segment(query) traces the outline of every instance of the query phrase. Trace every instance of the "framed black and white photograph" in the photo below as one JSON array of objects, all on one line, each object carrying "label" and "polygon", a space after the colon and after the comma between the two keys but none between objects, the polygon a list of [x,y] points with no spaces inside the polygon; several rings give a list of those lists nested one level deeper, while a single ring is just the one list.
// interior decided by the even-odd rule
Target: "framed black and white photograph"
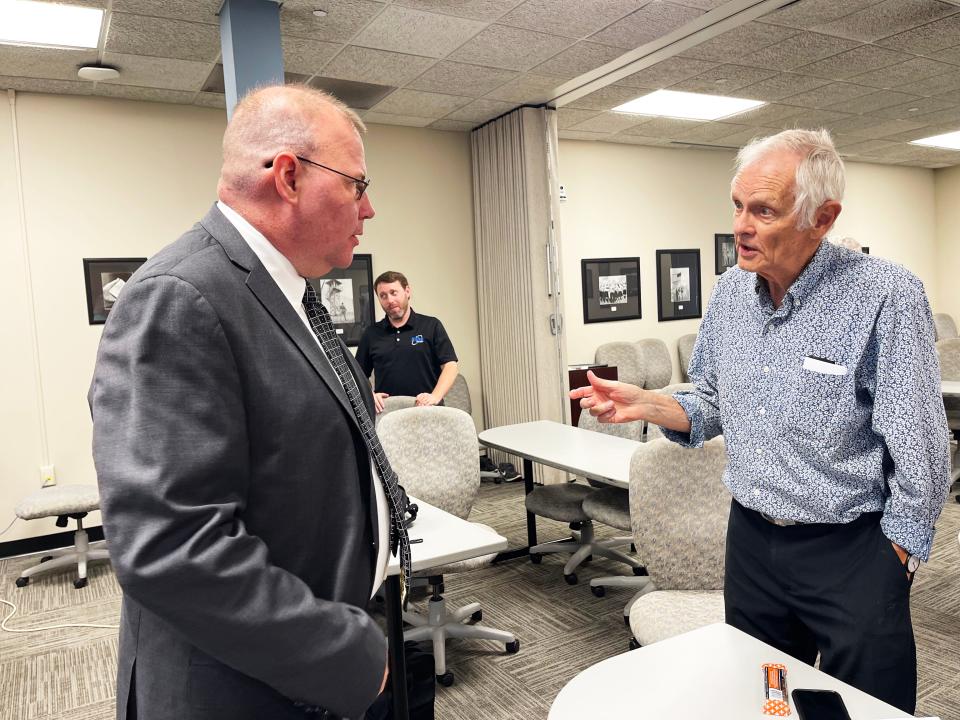
[{"label": "framed black and white photograph", "polygon": [[658,312],[658,320],[664,321],[702,317],[700,266],[700,251],[696,249],[688,250],[656,250]]},{"label": "framed black and white photograph", "polygon": [[84,258],[83,262],[89,325],[104,324],[113,305],[118,298],[126,283],[137,269],[146,262],[146,258]]},{"label": "framed black and white photograph", "polygon": [[372,255],[355,253],[350,267],[343,269],[334,269],[322,277],[309,279],[318,297],[330,314],[331,319],[338,334],[348,346],[357,346],[365,329],[374,322],[374,295],[372,265]]},{"label": "framed black and white photograph", "polygon": [[733,234],[715,234],[715,272],[718,276],[730,268],[737,264],[738,258],[734,236]]},{"label": "framed black and white photograph", "polygon": [[582,259],[581,264],[583,309],[584,323],[604,322],[620,320],[637,319],[641,317],[639,266],[639,258],[635,257],[622,258]]}]

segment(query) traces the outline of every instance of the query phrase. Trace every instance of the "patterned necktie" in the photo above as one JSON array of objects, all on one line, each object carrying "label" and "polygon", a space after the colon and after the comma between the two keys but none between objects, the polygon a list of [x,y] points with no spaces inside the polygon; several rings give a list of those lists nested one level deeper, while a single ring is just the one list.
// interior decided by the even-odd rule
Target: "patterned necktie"
[{"label": "patterned necktie", "polygon": [[390,513],[390,549],[395,556],[398,550],[402,569],[400,576],[401,594],[401,604],[406,607],[407,589],[410,585],[412,572],[409,539],[404,523],[405,508],[401,507],[397,478],[382,447],[354,376],[350,370],[326,307],[319,301],[312,285],[307,281],[303,302],[312,330],[319,340],[325,354],[340,380],[360,427],[370,455],[374,462],[385,493]]}]

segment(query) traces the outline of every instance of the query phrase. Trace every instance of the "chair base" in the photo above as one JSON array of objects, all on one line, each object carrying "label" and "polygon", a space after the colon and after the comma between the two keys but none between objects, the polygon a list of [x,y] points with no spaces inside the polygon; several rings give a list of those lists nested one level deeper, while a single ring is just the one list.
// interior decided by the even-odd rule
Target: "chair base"
[{"label": "chair base", "polygon": [[77,579],[74,584],[78,589],[86,585],[88,563],[103,560],[109,560],[109,553],[107,548],[90,548],[88,535],[86,531],[81,528],[75,532],[74,537],[75,543],[74,547],[53,551],[38,564],[23,570],[16,583],[19,588],[28,584],[32,577],[70,567],[77,567]]},{"label": "chair base", "polygon": [[589,580],[592,593],[599,597],[603,596],[605,588],[619,588],[634,589],[638,591],[625,605],[623,611],[624,620],[629,624],[630,610],[635,601],[644,595],[656,589],[649,577],[643,576],[609,576]]},{"label": "chair base", "polygon": [[574,572],[588,557],[595,555],[622,562],[633,568],[641,568],[643,564],[639,560],[612,548],[622,546],[629,546],[633,541],[632,536],[615,537],[611,539],[599,540],[595,538],[593,525],[591,521],[580,522],[580,530],[572,532],[574,540],[540,544],[529,549],[529,554],[534,555],[563,552],[571,553],[571,557],[564,566],[563,573],[571,585],[576,583]]},{"label": "chair base", "polygon": [[445,643],[447,638],[470,638],[491,640],[504,643],[509,654],[519,650],[519,644],[515,636],[511,633],[476,624],[465,624],[472,620],[478,620],[482,618],[481,604],[474,602],[455,610],[448,611],[443,597],[436,595],[429,600],[427,615],[411,612],[403,612],[403,620],[413,626],[404,631],[404,641],[417,641],[429,639],[432,641],[436,676],[447,675],[445,652]]}]

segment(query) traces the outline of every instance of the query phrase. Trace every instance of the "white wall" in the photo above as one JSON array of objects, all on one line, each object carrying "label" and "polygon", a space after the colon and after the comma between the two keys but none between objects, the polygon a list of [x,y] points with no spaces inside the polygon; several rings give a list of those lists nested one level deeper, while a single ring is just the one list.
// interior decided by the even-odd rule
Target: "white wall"
[{"label": "white wall", "polygon": [[[59,484],[96,482],[90,451],[91,427],[86,397],[102,326],[88,325],[82,264],[83,257],[149,256],[188,229],[214,202],[225,116],[220,110],[99,98],[20,94],[16,97],[25,208],[25,244],[19,229],[10,112],[0,112],[0,241],[8,267],[0,296],[6,311],[0,369],[6,391],[0,425],[0,528],[12,518],[16,502],[39,487],[39,466],[46,461],[55,463]],[[367,138],[367,161],[377,217],[368,223],[359,251],[374,254],[374,273],[393,268],[408,272],[415,289],[415,307],[442,318],[456,346],[476,401],[480,390],[468,135],[373,125]],[[50,519],[16,523],[0,542],[59,531]],[[27,249],[35,298],[31,307],[22,256]],[[34,358],[29,320],[35,313],[40,362]],[[45,458],[40,437],[45,427],[49,450]],[[43,387],[43,404],[38,403],[37,380]]]},{"label": "white wall", "polygon": [[[559,177],[569,198],[561,204],[564,305],[568,360],[571,364],[592,362],[597,345],[614,340],[635,341],[646,337],[665,340],[674,361],[674,381],[680,380],[675,340],[681,335],[698,331],[700,320],[657,321],[655,250],[700,248],[704,311],[715,283],[714,233],[732,233],[732,208],[728,194],[734,156],[731,152],[686,150],[566,140],[560,142]],[[932,301],[937,295],[938,248],[941,253],[946,241],[937,244],[934,171],[914,168],[851,163],[847,165],[847,191],[843,209],[833,235],[855,237],[875,254],[905,265],[923,280]],[[637,320],[583,324],[580,259],[637,255],[640,259],[642,318]],[[960,179],[958,172],[952,197],[956,198]]]},{"label": "white wall", "polygon": [[937,266],[939,283],[937,296],[932,299],[934,312],[943,312],[951,314],[956,322],[960,323],[960,243],[960,166],[935,171],[936,187]]}]

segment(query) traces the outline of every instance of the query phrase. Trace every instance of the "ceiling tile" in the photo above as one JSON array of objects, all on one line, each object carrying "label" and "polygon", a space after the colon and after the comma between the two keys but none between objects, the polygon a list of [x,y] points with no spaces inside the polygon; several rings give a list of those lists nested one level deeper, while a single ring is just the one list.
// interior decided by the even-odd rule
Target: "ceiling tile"
[{"label": "ceiling tile", "polygon": [[610,141],[623,144],[639,145],[655,147],[672,147],[671,141],[657,137],[638,135],[624,133],[621,133],[610,136]]},{"label": "ceiling tile", "polygon": [[950,72],[942,75],[931,77],[915,82],[910,83],[906,86],[898,88],[919,95],[934,96],[960,88],[960,72],[955,67]]},{"label": "ceiling tile", "polygon": [[646,94],[650,90],[628,87],[622,87],[614,85],[610,85],[601,88],[570,103],[567,107],[594,110],[609,110],[631,100]]},{"label": "ceiling tile", "polygon": [[225,94],[215,93],[199,92],[194,99],[194,104],[200,106],[214,108],[225,108]]},{"label": "ceiling tile", "polygon": [[781,73],[738,90],[738,96],[746,98],[768,101],[774,101],[829,84],[826,80],[792,73]]},{"label": "ceiling tile", "polygon": [[505,114],[515,108],[516,104],[486,99],[479,99],[472,102],[446,116],[447,119],[453,120],[474,122],[476,124],[482,123]]},{"label": "ceiling tile", "polygon": [[818,25],[813,29],[827,34],[870,42],[920,26],[954,13],[960,12],[960,8],[935,0],[887,0],[831,22]]},{"label": "ceiling tile", "polygon": [[845,113],[833,110],[819,109],[807,109],[801,113],[790,118],[782,123],[785,127],[794,127],[813,128],[824,127],[831,130],[840,122],[855,116]]},{"label": "ceiling tile", "polygon": [[54,94],[89,95],[93,89],[93,83],[86,82],[23,77],[0,76],[0,89],[10,89],[23,92],[30,92]]},{"label": "ceiling tile", "polygon": [[868,138],[883,138],[887,136],[915,129],[921,125],[914,122],[903,120],[888,120],[867,116],[860,115],[841,120],[834,124],[831,129],[836,132],[862,136]]},{"label": "ceiling tile", "polygon": [[212,68],[213,64],[174,59],[168,59],[106,52],[104,56],[104,63],[116,67],[120,70],[120,77],[113,83],[127,85],[133,85],[178,90],[199,90]]},{"label": "ceiling tile", "polygon": [[552,99],[553,90],[563,84],[563,80],[557,77],[532,74],[524,74],[506,83],[487,94],[487,98],[519,103],[530,103],[535,104]]},{"label": "ceiling tile", "polygon": [[443,131],[462,132],[469,132],[478,125],[472,122],[452,120],[444,118],[430,123],[429,128]]},{"label": "ceiling tile", "polygon": [[354,46],[348,46],[323,68],[322,75],[327,77],[359,81],[376,84],[398,86],[403,85],[416,77],[433,64],[435,60],[431,58]]},{"label": "ceiling tile", "polygon": [[317,73],[331,60],[341,47],[333,43],[324,42],[295,37],[281,37],[285,71],[303,74],[310,76]]},{"label": "ceiling tile", "polygon": [[105,44],[105,51],[148,56],[207,62],[214,62],[220,55],[220,34],[217,26],[206,24],[114,12],[111,17]]},{"label": "ceiling tile", "polygon": [[676,4],[708,11],[727,3],[730,0],[671,0]]},{"label": "ceiling tile", "polygon": [[883,108],[887,108],[918,99],[918,96],[891,90],[882,90],[876,92],[829,106],[829,108],[859,114],[870,113]]},{"label": "ceiling tile", "polygon": [[398,6],[390,5],[357,35],[351,44],[429,57],[444,57],[484,28],[484,22],[426,12]]},{"label": "ceiling tile", "polygon": [[402,89],[393,93],[373,108],[374,112],[419,117],[430,117],[434,119],[445,116],[470,102],[471,98],[459,96]]},{"label": "ceiling tile", "polygon": [[785,8],[773,12],[763,17],[764,22],[804,29],[808,29],[837,19],[876,4],[882,0],[807,0],[789,5]]},{"label": "ceiling tile", "polygon": [[[106,9],[108,4],[108,0],[73,0],[68,4],[84,7],[93,8]],[[60,4],[59,0],[39,0],[40,2],[44,2]]]},{"label": "ceiling tile", "polygon": [[844,82],[837,82],[821,86],[814,89],[784,98],[782,103],[813,108],[821,108],[847,102],[864,95],[872,94],[877,89]]},{"label": "ceiling tile", "polygon": [[776,127],[755,127],[742,130],[729,135],[725,135],[718,138],[713,142],[729,146],[741,147],[753,140],[758,138],[770,136],[775,134],[782,128]]},{"label": "ceiling tile", "polygon": [[903,161],[918,160],[925,160],[930,162],[943,161],[960,161],[960,152],[908,144],[898,144],[894,146],[883,150],[883,158],[890,160],[899,160]]},{"label": "ceiling tile", "polygon": [[804,108],[788,105],[771,103],[749,111],[732,116],[730,120],[736,123],[752,126],[760,126],[769,127],[776,126],[784,120],[798,115],[804,112]]},{"label": "ceiling tile", "polygon": [[674,56],[635,73],[617,81],[617,84],[634,87],[653,88],[657,89],[667,87],[682,80],[707,72],[715,67],[715,62]]},{"label": "ceiling tile", "polygon": [[742,56],[737,60],[742,64],[780,70],[790,70],[845,51],[851,50],[859,45],[856,41],[808,32],[800,32],[775,45],[766,47],[754,53]]},{"label": "ceiling tile", "polygon": [[394,87],[343,79],[315,76],[307,83],[313,87],[323,90],[335,96],[355,110],[362,110],[372,108],[397,88]]},{"label": "ceiling tile", "polygon": [[573,38],[582,38],[588,36],[630,13],[634,11],[643,0],[528,0],[498,20],[500,24],[540,31]]},{"label": "ceiling tile", "polygon": [[407,88],[444,93],[455,93],[475,97],[479,97],[517,77],[518,73],[513,71],[446,61],[442,61],[435,64],[414,80],[408,83]]},{"label": "ceiling tile", "polygon": [[822,77],[833,80],[845,79],[912,59],[910,55],[877,47],[872,45],[862,45],[851,50],[796,68],[798,72],[808,75]]},{"label": "ceiling tile", "polygon": [[695,128],[689,129],[676,135],[677,139],[690,142],[705,143],[713,141],[723,137],[729,136],[737,132],[743,132],[754,129],[743,125],[738,125],[716,122],[707,122]]},{"label": "ceiling tile", "polygon": [[[383,3],[369,0],[325,0],[321,3],[310,0],[284,0],[280,13],[281,34],[285,36],[302,37],[313,40],[322,40],[343,43],[351,38],[385,7]],[[319,7],[327,11],[327,15],[321,18],[313,15],[313,11]]]},{"label": "ceiling tile", "polygon": [[43,78],[76,81],[78,67],[83,64],[96,63],[98,59],[97,49],[74,50],[0,44],[0,67],[4,76],[15,77]]},{"label": "ceiling tile", "polygon": [[784,41],[798,33],[794,29],[768,25],[760,22],[752,22],[738,26],[716,37],[712,38],[682,52],[682,56],[724,63],[736,59],[738,65],[751,65],[743,60],[758,50]]},{"label": "ceiling tile", "polygon": [[[960,130],[960,107],[954,105],[949,107],[926,113],[921,112],[918,114],[911,113],[902,119],[911,120],[922,123],[927,126],[940,125],[946,125],[950,126],[955,130]],[[922,103],[924,101],[918,101],[914,106]]]},{"label": "ceiling tile", "polygon": [[168,90],[155,88],[106,84],[108,83],[97,83],[94,94],[101,96],[143,101],[182,104],[192,104],[196,93],[189,91]]},{"label": "ceiling tile", "polygon": [[561,139],[570,140],[576,140],[595,141],[607,139],[613,136],[607,133],[592,132],[569,130],[562,130],[557,133]]},{"label": "ceiling tile", "polygon": [[626,49],[633,49],[665,35],[702,15],[702,10],[680,6],[667,2],[651,2],[633,13],[588,38],[593,41]]},{"label": "ceiling tile", "polygon": [[470,40],[445,59],[499,68],[518,70],[525,70],[544,61],[572,44],[570,39],[521,29],[498,25],[491,25]]},{"label": "ceiling tile", "polygon": [[911,120],[928,124],[937,124],[945,122],[956,121],[960,122],[960,108],[953,103],[948,102],[935,98],[928,98],[924,97],[897,105],[886,107],[872,111],[874,115],[885,118]]},{"label": "ceiling tile", "polygon": [[930,77],[948,73],[959,74],[954,66],[927,58],[915,57],[910,60],[852,77],[851,82],[882,88],[890,88],[905,85],[911,85]]},{"label": "ceiling tile", "polygon": [[619,57],[623,53],[620,49],[594,43],[582,41],[565,50],[533,69],[536,73],[561,77],[571,79],[597,68]]},{"label": "ceiling tile", "polygon": [[557,124],[559,129],[565,129],[573,126],[592,118],[600,115],[597,111],[564,107],[557,110]]},{"label": "ceiling tile", "polygon": [[704,124],[702,121],[685,120],[672,118],[665,118],[659,117],[651,119],[647,122],[624,131],[624,134],[635,134],[673,139],[682,134],[690,131]]},{"label": "ceiling tile", "polygon": [[928,24],[878,40],[877,44],[886,47],[916,54],[929,55],[936,51],[955,46],[960,45],[960,15],[953,15]]},{"label": "ceiling tile", "polygon": [[951,90],[953,91],[942,92],[938,97],[943,100],[956,104],[960,104],[960,90]]},{"label": "ceiling tile", "polygon": [[957,129],[955,126],[943,127],[945,126],[925,126],[921,127],[885,135],[884,139],[892,141],[903,142],[908,142],[938,135],[953,131]]},{"label": "ceiling tile", "polygon": [[[164,0],[160,3],[156,0],[112,0],[112,10],[116,12],[124,12],[149,16],[160,17],[219,25],[219,19],[218,14],[224,0]],[[71,0],[71,4],[75,4],[75,0]]]},{"label": "ceiling tile", "polygon": [[365,114],[363,119],[366,124],[379,124],[394,125],[416,127],[425,127],[435,120],[435,118],[404,115],[397,114],[376,112],[370,111]]},{"label": "ceiling tile", "polygon": [[581,131],[596,132],[615,133],[640,124],[647,121],[648,117],[618,113],[606,112],[599,115],[579,123],[571,128],[574,130]]},{"label": "ceiling tile", "polygon": [[960,45],[954,47],[948,48],[932,53],[930,56],[938,60],[956,65],[960,65]]},{"label": "ceiling tile", "polygon": [[394,4],[421,10],[491,22],[499,18],[522,2],[524,0],[394,0]]},{"label": "ceiling tile", "polygon": [[839,146],[838,144],[838,149],[842,150],[842,154],[851,154],[860,155],[869,154],[877,150],[885,149],[891,147],[897,143],[886,140],[866,140]]},{"label": "ceiling tile", "polygon": [[681,91],[728,95],[740,88],[747,86],[776,75],[776,71],[731,64],[715,65],[709,70],[698,75],[678,82],[670,87],[670,89]]}]

